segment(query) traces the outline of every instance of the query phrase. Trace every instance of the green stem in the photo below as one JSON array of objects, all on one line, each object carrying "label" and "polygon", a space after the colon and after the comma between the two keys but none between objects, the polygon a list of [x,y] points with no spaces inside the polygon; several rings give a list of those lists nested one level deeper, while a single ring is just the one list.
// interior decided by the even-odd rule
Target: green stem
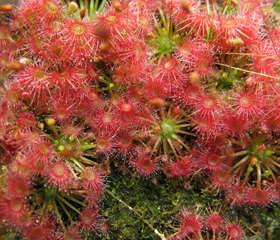
[{"label": "green stem", "polygon": [[53,203],[54,209],[58,219],[59,219],[61,225],[64,231],[65,230],[66,230],[65,226],[61,217],[60,213],[59,213],[57,205],[55,201],[53,201]]},{"label": "green stem", "polygon": [[246,162],[249,158],[249,157],[247,154],[246,156],[233,166],[230,170],[231,172],[233,170],[242,164]]},{"label": "green stem", "polygon": [[80,6],[80,10],[81,9],[85,7],[84,2],[85,1],[79,1]]},{"label": "green stem", "polygon": [[271,158],[267,158],[268,162],[269,161],[274,165],[280,168],[280,164],[279,164],[276,162]]},{"label": "green stem", "polygon": [[100,92],[111,90],[111,87],[108,87],[100,89],[97,91]]},{"label": "green stem", "polygon": [[258,162],[256,163],[257,171],[257,188],[259,188],[260,190],[261,186],[261,171],[260,162]]},{"label": "green stem", "polygon": [[162,38],[162,32],[160,31],[162,31],[158,24],[158,23],[154,14],[153,13],[153,17],[154,23],[157,29],[157,31],[161,36]]},{"label": "green stem", "polygon": [[211,12],[210,7],[209,0],[206,0],[207,15],[208,14],[209,16]]},{"label": "green stem", "polygon": [[167,143],[166,139],[163,139],[163,146],[164,154],[168,155],[167,144]]},{"label": "green stem", "polygon": [[78,178],[76,174],[68,161],[66,161],[66,163],[68,166],[68,167],[73,175],[76,180]]},{"label": "green stem", "polygon": [[104,7],[106,2],[107,2],[107,0],[103,0],[100,5],[98,9],[98,12],[101,12]]},{"label": "green stem", "polygon": [[178,136],[174,135],[172,137],[176,140],[188,150],[188,153],[189,151],[190,153],[189,148]]},{"label": "green stem", "polygon": [[55,127],[53,126],[49,126],[53,132],[57,140],[59,141],[59,136],[57,131]]},{"label": "green stem", "polygon": [[72,157],[70,158],[81,170],[85,171],[84,170],[85,167],[82,165],[84,164],[82,164],[78,161]]},{"label": "green stem", "polygon": [[193,133],[192,133],[178,129],[175,129],[175,132],[178,133],[179,133],[192,136],[196,137],[198,135]]},{"label": "green stem", "polygon": [[0,175],[0,179],[1,179],[6,176],[6,173],[4,173]]},{"label": "green stem", "polygon": [[181,128],[193,126],[193,125],[191,122],[190,124],[186,124],[176,125],[175,128]]},{"label": "green stem", "polygon": [[244,150],[244,151],[237,152],[231,155],[233,157],[241,156],[247,154],[248,152],[248,150]]},{"label": "green stem", "polygon": [[67,201],[59,195],[56,196],[56,197],[63,202],[68,206],[79,214],[81,215],[81,212],[72,205]]},{"label": "green stem", "polygon": [[249,178],[250,172],[250,171],[247,170],[252,167],[252,164],[250,163],[246,172],[245,177],[242,183],[243,187],[247,182]]},{"label": "green stem", "polygon": [[[229,70],[228,75],[229,76],[231,72],[233,59],[234,57],[234,55],[231,56],[230,66]],[[235,53],[237,48],[235,45],[234,49],[234,53]]]},{"label": "green stem", "polygon": [[73,221],[71,217],[70,214],[62,202],[58,199],[57,200],[57,201],[60,205],[70,220],[71,224]]},{"label": "green stem", "polygon": [[98,76],[98,81],[106,84],[107,85],[111,83],[111,81],[108,81],[104,79],[103,78],[101,75],[99,78]]},{"label": "green stem", "polygon": [[157,139],[152,151],[151,150],[151,155],[155,152],[159,151],[158,150],[158,146],[161,140],[161,139],[159,136],[158,139]]},{"label": "green stem", "polygon": [[165,16],[162,10],[163,9],[159,9],[161,17],[161,19],[163,23],[163,25],[166,31],[167,31],[168,26],[167,25],[165,18]]},{"label": "green stem", "polygon": [[276,182],[276,178],[274,174],[269,165],[272,163],[269,162],[265,162],[263,163],[264,165],[267,169],[267,170],[271,172],[271,175],[274,181],[275,184]]},{"label": "green stem", "polygon": [[80,201],[74,198],[69,195],[63,194],[63,197],[68,198],[68,199],[81,205],[82,206],[86,207],[87,205]]},{"label": "green stem", "polygon": [[82,156],[80,156],[80,160],[85,163],[91,165],[96,165],[97,163]]},{"label": "green stem", "polygon": [[228,5],[226,5],[223,10],[222,13],[224,16],[228,8]]},{"label": "green stem", "polygon": [[82,145],[78,148],[81,149],[86,150],[95,148],[97,146],[94,144],[90,144],[86,145]]},{"label": "green stem", "polygon": [[177,161],[179,161],[179,159],[177,155],[176,150],[175,150],[171,140],[168,138],[167,137],[167,142],[168,142],[174,154]]},{"label": "green stem", "polygon": [[[37,131],[41,131],[39,132],[41,133],[47,138],[53,142],[54,142],[57,140],[48,134],[42,131],[37,129]],[[36,128],[35,127],[35,129],[36,129]]]},{"label": "green stem", "polygon": [[[280,77],[272,76],[265,74],[252,71],[247,70],[240,68],[234,67],[232,67],[230,68],[234,69],[245,72],[258,75],[270,78],[276,79],[280,79]],[[226,64],[218,63],[216,62],[215,64],[220,66],[229,67],[230,67],[230,66]]]},{"label": "green stem", "polygon": [[89,0],[85,0],[85,6],[87,10],[88,14],[89,17],[90,15],[90,7]]}]

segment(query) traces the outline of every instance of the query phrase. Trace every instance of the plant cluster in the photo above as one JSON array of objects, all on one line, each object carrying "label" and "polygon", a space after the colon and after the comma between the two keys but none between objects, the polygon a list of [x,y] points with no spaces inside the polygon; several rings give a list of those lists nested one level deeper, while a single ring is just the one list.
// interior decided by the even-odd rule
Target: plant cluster
[{"label": "plant cluster", "polygon": [[[118,201],[141,218],[141,214],[116,195],[109,187],[116,174],[133,173],[139,180],[158,184],[157,177],[162,175],[169,182],[181,182],[185,192],[200,183],[200,187],[219,195],[225,206],[240,207],[269,207],[280,200],[280,142],[280,94],[280,33],[278,5],[269,0],[218,1],[172,0],[145,0],[95,1],[65,2],[57,0],[28,0],[20,2],[18,6],[2,5],[0,9],[0,85],[0,144],[1,162],[0,218],[3,228],[10,229],[27,239],[88,239],[92,233],[110,238],[110,224],[102,214],[104,195]],[[225,221],[218,211],[209,211],[203,222],[200,214],[182,208],[178,216],[179,228],[168,226],[170,239],[239,239],[246,238],[246,233],[236,219]],[[143,220],[157,238],[166,239],[166,231],[158,230],[147,220]]]},{"label": "plant cluster", "polygon": [[[224,225],[224,220],[220,213],[216,211],[208,213],[205,219],[206,220],[202,220],[199,214],[196,214],[184,208],[181,212],[180,226],[178,232],[174,234],[171,238],[179,239],[183,239],[188,236],[193,235],[198,239],[203,239],[202,234],[202,228],[206,228],[208,230],[208,234],[211,232],[213,236],[213,239],[216,239],[216,234],[219,234],[223,229],[226,233],[225,239],[241,239],[244,233],[241,227],[238,223],[233,223],[229,222]],[[208,237],[209,239],[209,234]]]}]

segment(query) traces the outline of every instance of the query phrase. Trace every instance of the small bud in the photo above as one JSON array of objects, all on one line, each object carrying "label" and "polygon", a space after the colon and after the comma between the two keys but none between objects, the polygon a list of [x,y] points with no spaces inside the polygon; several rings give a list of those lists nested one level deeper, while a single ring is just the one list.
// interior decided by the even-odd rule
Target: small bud
[{"label": "small bud", "polygon": [[241,46],[245,43],[244,42],[242,39],[236,38],[238,39],[231,40],[227,40],[228,43],[232,45]]},{"label": "small bud", "polygon": [[67,158],[72,157],[73,153],[72,150],[72,146],[70,145],[66,145],[62,151],[60,151],[60,153],[63,157]]},{"label": "small bud", "polygon": [[154,185],[157,185],[158,184],[156,178],[152,178],[151,181]]},{"label": "small bud", "polygon": [[152,33],[148,33],[147,32],[146,37],[150,39],[154,39],[155,37],[156,36]]},{"label": "small bud", "polygon": [[44,123],[40,123],[39,122],[38,127],[43,130],[44,128]]},{"label": "small bud", "polygon": [[98,94],[94,91],[90,91],[88,95],[90,99],[90,100],[95,101],[97,101],[99,98]]},{"label": "small bud", "polygon": [[17,70],[22,70],[24,66],[24,65],[19,62],[13,61],[15,62],[11,62],[7,64],[7,70],[8,72],[12,70],[19,71]]},{"label": "small bud", "polygon": [[178,40],[179,36],[177,33],[176,36],[175,34],[172,38],[172,42],[173,40],[174,42]]},{"label": "small bud", "polygon": [[75,139],[73,135],[72,134],[69,138],[70,141],[74,141]]},{"label": "small bud", "polygon": [[163,162],[167,162],[168,160],[168,155],[164,154],[161,156],[161,161]]},{"label": "small bud", "polygon": [[22,57],[19,61],[21,64],[26,65],[30,62],[32,61],[32,60],[25,57]]},{"label": "small bud", "polygon": [[254,85],[256,82],[254,78],[250,77],[249,78],[245,80],[247,86],[248,85]]},{"label": "small bud", "polygon": [[253,167],[249,167],[247,170],[248,172],[252,172],[253,171]]},{"label": "small bud", "polygon": [[106,41],[107,42],[103,42],[99,45],[99,49],[104,52],[108,52],[109,51],[111,47],[110,43]]},{"label": "small bud", "polygon": [[94,57],[93,60],[96,64],[97,63],[99,62],[99,58],[98,57]]},{"label": "small bud", "polygon": [[265,145],[263,144],[259,146],[259,150],[265,150]]},{"label": "small bud", "polygon": [[58,148],[58,151],[61,151],[59,152],[64,151],[65,147],[62,145],[61,144]]},{"label": "small bud", "polygon": [[154,130],[154,131],[159,132],[163,131],[162,130],[160,125],[159,125],[155,127]]},{"label": "small bud", "polygon": [[31,96],[30,95],[28,92],[23,92],[22,94],[22,98],[27,99]]},{"label": "small bud", "polygon": [[263,175],[266,176],[266,177],[271,175],[271,171],[270,170],[266,170]]},{"label": "small bud", "polygon": [[189,0],[181,0],[181,5],[182,9],[184,9],[187,13],[191,13],[190,5],[188,1]]},{"label": "small bud", "polygon": [[233,69],[232,71],[233,75],[237,76],[236,75],[238,74],[238,70],[237,69]]},{"label": "small bud", "polygon": [[251,158],[251,162],[253,166],[254,165],[258,162],[258,159],[255,157]]},{"label": "small bud", "polygon": [[86,8],[82,8],[79,13],[80,14],[80,18],[83,19],[85,17],[86,13]]},{"label": "small bud", "polygon": [[52,211],[53,209],[53,205],[52,204],[48,204],[47,208],[48,208],[49,211]]},{"label": "small bud", "polygon": [[229,75],[225,72],[223,72],[222,77],[226,79],[228,76]]},{"label": "small bud", "polygon": [[197,85],[197,84],[199,80],[199,75],[198,71],[193,71],[190,76],[190,83],[193,85]]},{"label": "small bud", "polygon": [[266,151],[265,149],[265,153],[264,151],[265,156],[270,156],[275,153],[274,152],[274,151],[267,149]]},{"label": "small bud", "polygon": [[115,84],[111,83],[110,82],[109,87],[111,89],[115,87]]},{"label": "small bud", "polygon": [[114,0],[113,2],[112,0],[112,4],[116,11],[119,13],[123,11],[123,9],[120,3]]},{"label": "small bud", "polygon": [[238,38],[239,39],[235,39],[234,41],[237,46],[241,46],[245,43],[244,42],[242,39]]},{"label": "small bud", "polygon": [[162,28],[162,33],[164,37],[168,37],[169,33],[165,28]]},{"label": "small bud", "polygon": [[158,107],[165,107],[166,105],[166,103],[163,99],[159,98],[155,98],[149,101],[150,105],[152,105]]},{"label": "small bud", "polygon": [[180,114],[181,112],[180,108],[177,106],[173,109],[172,113],[173,111],[173,115],[175,115],[175,116]]},{"label": "small bud", "polygon": [[71,14],[75,13],[79,8],[78,4],[75,2],[70,2],[70,3],[68,7],[68,13]]},{"label": "small bud", "polygon": [[13,10],[13,6],[9,4],[5,4],[0,6],[0,11],[3,12],[11,12]]},{"label": "small bud", "polygon": [[53,126],[55,123],[55,119],[53,118],[45,118],[45,121],[48,126]]}]

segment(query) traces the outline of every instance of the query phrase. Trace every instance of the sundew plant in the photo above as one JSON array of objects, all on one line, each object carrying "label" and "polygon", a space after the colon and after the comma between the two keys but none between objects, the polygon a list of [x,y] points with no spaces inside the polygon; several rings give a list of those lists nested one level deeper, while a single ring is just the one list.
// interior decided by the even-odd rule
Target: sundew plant
[{"label": "sundew plant", "polygon": [[280,3],[272,0],[112,0],[89,0],[74,2],[59,0],[22,0],[15,6],[7,4],[0,6],[0,229],[1,239],[55,240],[126,239],[185,240],[200,240],[279,239],[280,229],[280,59]]}]

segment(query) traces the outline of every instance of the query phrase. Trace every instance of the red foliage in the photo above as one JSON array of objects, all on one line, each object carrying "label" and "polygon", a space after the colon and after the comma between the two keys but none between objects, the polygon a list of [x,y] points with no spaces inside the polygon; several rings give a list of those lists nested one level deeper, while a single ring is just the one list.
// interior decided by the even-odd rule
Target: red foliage
[{"label": "red foliage", "polygon": [[84,188],[89,189],[97,189],[103,188],[104,184],[104,178],[100,173],[97,167],[88,167],[84,169],[84,173],[82,175],[82,179],[81,184]]},{"label": "red foliage", "polygon": [[139,156],[135,159],[132,158],[130,161],[130,165],[134,168],[139,176],[145,178],[150,178],[155,175],[158,168],[158,163],[154,160],[153,160],[148,156],[139,154]]},{"label": "red foliage", "polygon": [[238,239],[242,239],[244,234],[244,233],[239,223],[233,223],[229,222],[225,227],[225,229],[227,236],[229,240],[232,239],[236,240]]}]

